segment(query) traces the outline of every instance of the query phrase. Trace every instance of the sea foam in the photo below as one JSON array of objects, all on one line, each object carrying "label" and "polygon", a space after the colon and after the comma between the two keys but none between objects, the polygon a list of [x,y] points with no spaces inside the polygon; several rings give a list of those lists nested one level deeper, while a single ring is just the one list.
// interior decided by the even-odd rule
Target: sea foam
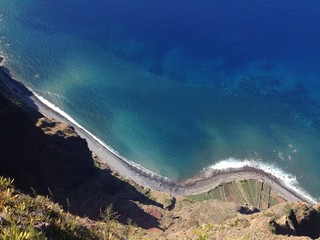
[{"label": "sea foam", "polygon": [[91,137],[101,145],[117,157],[131,166],[137,170],[141,171],[151,179],[159,179],[163,182],[173,183],[175,181],[173,181],[166,177],[164,177],[156,173],[149,170],[134,162],[129,160],[122,156],[115,150],[111,147],[106,144],[100,139],[94,135],[86,129],[74,119],[69,115],[57,106],[50,102],[48,100],[41,96],[37,94],[31,89],[28,89],[33,92],[34,95],[38,100],[49,108],[57,113],[66,119]]},{"label": "sea foam", "polygon": [[233,158],[229,158],[221,161],[208,167],[203,170],[209,173],[213,170],[220,170],[239,169],[247,167],[250,167],[261,170],[276,177],[285,184],[285,186],[294,191],[306,197],[311,202],[315,203],[318,201],[313,198],[310,194],[303,190],[299,187],[299,183],[297,179],[294,175],[285,172],[276,166],[271,164],[264,163],[257,159],[247,159],[241,160]]}]

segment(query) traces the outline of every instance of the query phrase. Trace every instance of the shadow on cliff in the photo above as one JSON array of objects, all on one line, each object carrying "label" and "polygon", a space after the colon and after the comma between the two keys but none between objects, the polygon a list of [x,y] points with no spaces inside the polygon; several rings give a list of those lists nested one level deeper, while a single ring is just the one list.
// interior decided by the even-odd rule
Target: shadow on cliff
[{"label": "shadow on cliff", "polygon": [[[96,168],[93,161],[92,154],[88,148],[85,140],[76,135],[73,128],[47,119],[41,124],[41,128],[35,125],[43,115],[21,104],[13,103],[0,92],[0,124],[1,128],[0,141],[0,175],[11,177],[15,179],[15,185],[23,191],[31,195],[35,192],[38,194],[53,195],[53,199],[70,212],[82,216],[87,216],[93,219],[99,218],[99,212],[109,205],[113,203],[113,210],[120,214],[119,221],[126,224],[130,218],[135,225],[147,229],[159,226],[157,219],[143,211],[138,205],[141,204],[162,207],[162,205],[148,198],[146,189],[135,187],[113,176],[110,171]],[[54,133],[50,134],[51,129]]]},{"label": "shadow on cliff", "polygon": [[[6,82],[6,87],[1,87],[1,90],[4,90],[8,92],[7,86],[8,87],[18,95],[23,97],[25,101],[27,101],[30,106],[34,109],[38,109],[37,105],[33,102],[30,98],[33,94],[27,87],[18,81],[11,77],[11,73],[10,70],[5,67],[1,66],[0,67],[0,78],[5,82]],[[0,83],[3,85],[5,83]]]},{"label": "shadow on cliff", "polygon": [[320,205],[319,203],[313,206],[309,204],[305,203],[288,203],[284,206],[285,212],[284,210],[285,215],[280,218],[276,219],[272,219],[269,224],[271,228],[274,233],[279,235],[294,236],[300,236],[300,237],[304,236],[308,237],[312,239],[319,239],[320,235]]}]

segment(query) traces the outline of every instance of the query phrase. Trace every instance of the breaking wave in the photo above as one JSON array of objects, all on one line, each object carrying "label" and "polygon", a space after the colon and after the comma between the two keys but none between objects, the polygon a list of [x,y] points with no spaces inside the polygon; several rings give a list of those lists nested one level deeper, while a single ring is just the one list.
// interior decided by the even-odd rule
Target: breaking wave
[{"label": "breaking wave", "polygon": [[239,169],[247,167],[255,168],[256,169],[261,170],[278,178],[285,186],[294,191],[306,197],[311,202],[318,202],[312,196],[301,188],[297,179],[294,175],[285,172],[276,166],[271,164],[267,164],[260,161],[256,159],[247,159],[241,160],[233,158],[228,158],[230,159],[223,160],[204,169],[204,172],[208,174],[214,170],[220,170]]}]

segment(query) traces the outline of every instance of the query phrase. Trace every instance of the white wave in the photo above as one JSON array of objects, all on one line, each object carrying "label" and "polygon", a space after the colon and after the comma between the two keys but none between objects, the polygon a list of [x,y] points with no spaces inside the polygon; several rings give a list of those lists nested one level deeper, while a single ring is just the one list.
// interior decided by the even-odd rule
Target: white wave
[{"label": "white wave", "polygon": [[36,97],[41,102],[52,110],[59,114],[65,118],[77,127],[82,130],[86,133],[101,145],[117,157],[124,161],[128,164],[137,169],[140,170],[152,178],[158,178],[164,180],[162,181],[173,182],[170,179],[162,176],[145,168],[138,164],[129,160],[122,156],[115,150],[106,144],[100,139],[94,135],[86,129],[75,120],[72,117],[62,110],[57,106],[53,104],[41,96],[37,94],[31,89],[30,89]]},{"label": "white wave", "polygon": [[296,192],[306,197],[311,202],[316,203],[317,201],[312,196],[302,189],[301,188],[297,179],[294,175],[285,172],[279,168],[274,165],[261,162],[256,159],[247,159],[241,160],[233,158],[228,158],[230,159],[223,160],[213,165],[212,165],[205,169],[205,171],[216,170],[217,170],[240,169],[246,167],[250,167],[261,170],[274,176],[281,180],[286,186],[287,187]]}]

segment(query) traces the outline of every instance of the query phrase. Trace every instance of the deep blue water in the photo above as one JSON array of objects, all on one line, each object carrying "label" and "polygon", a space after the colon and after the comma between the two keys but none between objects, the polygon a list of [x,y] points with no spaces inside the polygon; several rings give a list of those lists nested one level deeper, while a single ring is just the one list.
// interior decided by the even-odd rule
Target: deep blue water
[{"label": "deep blue water", "polygon": [[294,175],[301,186],[316,197],[320,197],[320,107],[320,2],[316,0],[301,1],[295,0],[259,0],[255,1],[239,0],[230,1],[214,0],[157,1],[153,0],[98,0],[94,1],[84,0],[73,1],[31,0],[23,3],[17,0],[2,0],[0,4],[0,51],[8,58],[7,63],[16,77],[69,114],[81,124],[125,157],[153,171],[174,179],[190,177],[207,167],[225,159],[234,158],[240,160],[251,159],[269,164]]}]

